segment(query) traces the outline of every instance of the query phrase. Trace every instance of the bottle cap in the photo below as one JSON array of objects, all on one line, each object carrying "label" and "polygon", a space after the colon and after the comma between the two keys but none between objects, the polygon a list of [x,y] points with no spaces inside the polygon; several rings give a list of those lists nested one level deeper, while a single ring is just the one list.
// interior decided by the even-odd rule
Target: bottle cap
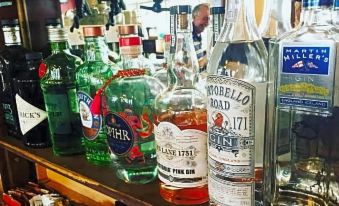
[{"label": "bottle cap", "polygon": [[104,36],[105,34],[104,28],[101,26],[85,26],[84,28],[83,26],[83,31],[84,37],[91,37]]},{"label": "bottle cap", "polygon": [[49,28],[48,29],[48,37],[50,42],[56,42],[63,41],[67,41],[67,35],[66,31],[63,28],[51,27]]},{"label": "bottle cap", "polygon": [[137,25],[133,24],[129,25],[119,25],[118,28],[119,35],[129,35],[136,34],[138,33],[138,29]]},{"label": "bottle cap", "polygon": [[191,14],[192,12],[191,6],[189,5],[181,5],[177,6],[178,8],[178,14]]},{"label": "bottle cap", "polygon": [[45,21],[45,26],[52,26],[56,27],[59,26],[61,27],[61,20],[58,18],[46,18]]},{"label": "bottle cap", "polygon": [[332,7],[333,5],[333,0],[303,0],[303,7],[306,8],[316,8],[321,6]]},{"label": "bottle cap", "polygon": [[41,60],[43,57],[41,52],[32,52],[30,53],[26,53],[25,55],[25,59],[29,61],[30,60]]},{"label": "bottle cap", "polygon": [[120,38],[119,41],[119,45],[120,47],[129,46],[138,46],[142,44],[142,41],[140,37],[122,37],[124,38]]},{"label": "bottle cap", "polygon": [[19,24],[19,23],[18,19],[5,19],[1,20],[1,25],[4,26],[18,26]]},{"label": "bottle cap", "polygon": [[213,15],[214,14],[225,14],[225,7],[213,7],[210,9],[210,13]]},{"label": "bottle cap", "polygon": [[170,42],[171,40],[171,35],[170,34],[166,34],[164,37],[164,41],[166,42]]},{"label": "bottle cap", "polygon": [[173,6],[171,7],[170,8],[170,14],[173,15],[178,14],[178,10],[177,6]]}]

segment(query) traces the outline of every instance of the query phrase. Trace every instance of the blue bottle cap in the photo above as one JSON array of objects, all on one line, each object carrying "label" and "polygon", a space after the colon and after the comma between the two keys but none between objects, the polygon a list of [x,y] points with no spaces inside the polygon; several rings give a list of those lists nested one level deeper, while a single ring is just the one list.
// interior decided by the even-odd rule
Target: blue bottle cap
[{"label": "blue bottle cap", "polygon": [[174,6],[170,7],[170,14],[191,14],[192,12],[191,6],[189,5],[177,5],[179,6]]},{"label": "blue bottle cap", "polygon": [[303,3],[303,7],[306,8],[315,8],[323,6],[330,7],[334,6],[333,5],[333,0],[304,0]]},{"label": "blue bottle cap", "polygon": [[213,15],[214,14],[225,14],[225,7],[213,7],[210,9],[210,13]]},{"label": "blue bottle cap", "polygon": [[170,14],[173,15],[178,14],[178,10],[177,6],[173,6],[171,7],[170,8]]}]

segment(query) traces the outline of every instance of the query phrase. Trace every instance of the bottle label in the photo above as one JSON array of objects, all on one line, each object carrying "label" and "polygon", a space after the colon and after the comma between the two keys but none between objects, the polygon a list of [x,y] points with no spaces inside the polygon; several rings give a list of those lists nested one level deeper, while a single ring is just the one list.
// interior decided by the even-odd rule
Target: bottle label
[{"label": "bottle label", "polygon": [[11,1],[2,1],[4,2],[0,2],[0,8],[3,7],[8,7],[13,5],[13,2]]},{"label": "bottle label", "polygon": [[4,111],[5,122],[10,125],[15,125],[15,122],[13,114],[13,110],[11,104],[3,103],[2,102],[3,113]]},{"label": "bottle label", "polygon": [[[132,118],[136,117],[137,118],[136,116],[126,116],[125,118],[115,113],[108,113],[105,117],[105,121],[106,125],[108,141],[109,146],[112,152],[117,155],[125,155],[129,153],[133,147],[134,145],[135,139],[135,135],[133,131],[133,125],[128,124],[130,119],[133,122]],[[136,158],[133,156],[134,157],[129,157],[132,159]]]},{"label": "bottle label", "polygon": [[209,182],[208,187],[209,185],[210,202],[214,205],[227,205],[246,206],[255,205],[254,202],[254,185],[250,183],[240,182],[233,182],[225,180],[222,180],[214,176],[212,172],[210,172],[209,175]]},{"label": "bottle label", "polygon": [[221,176],[250,178],[254,176],[254,167],[255,127],[254,104],[253,97],[255,97],[255,87],[247,82],[228,77],[211,75],[208,78],[207,96],[208,94],[208,121],[209,157],[214,161],[210,163],[213,171],[220,173]]},{"label": "bottle label", "polygon": [[19,27],[14,27],[12,28],[3,28],[4,40],[5,43],[8,44],[16,44],[21,42],[20,32]]},{"label": "bottle label", "polygon": [[158,178],[166,184],[178,187],[192,187],[207,185],[207,152],[206,150],[207,136],[206,132],[193,129],[180,130],[176,125],[168,122],[161,122],[156,129],[155,135],[157,147],[156,145],[158,168]]},{"label": "bottle label", "polygon": [[313,111],[317,109],[325,111],[330,111],[333,106],[333,98],[334,90],[333,92],[334,76],[334,62],[335,58],[334,56],[335,46],[333,43],[326,41],[319,41],[320,47],[314,45],[314,42],[310,43],[281,43],[279,72],[278,79],[278,105],[282,107],[295,107],[304,110]]},{"label": "bottle label", "polygon": [[79,105],[80,115],[81,118],[83,135],[89,140],[94,140],[98,136],[101,129],[102,122],[102,118],[101,115],[95,115],[91,113],[90,108],[91,105],[93,100],[89,95],[84,92],[79,91],[81,92],[77,92],[78,101]]},{"label": "bottle label", "polygon": [[60,94],[44,93],[44,99],[48,116],[49,125],[50,129],[53,134],[61,134],[59,135],[69,134],[72,132],[71,123],[70,110],[69,105],[68,98],[67,94]]},{"label": "bottle label", "polygon": [[30,104],[17,94],[15,96],[18,114],[19,122],[21,131],[23,135],[24,135],[33,128],[39,124],[47,118],[47,113],[44,111]]}]

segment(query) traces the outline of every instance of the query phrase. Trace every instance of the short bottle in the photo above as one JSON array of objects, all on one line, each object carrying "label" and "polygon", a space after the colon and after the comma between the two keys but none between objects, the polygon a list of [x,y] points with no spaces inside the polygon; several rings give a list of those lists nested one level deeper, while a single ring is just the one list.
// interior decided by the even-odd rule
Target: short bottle
[{"label": "short bottle", "polygon": [[254,0],[228,0],[225,9],[226,13],[223,28],[213,50],[208,66],[207,88],[208,104],[208,140],[209,188],[210,201],[212,205],[226,206],[253,205],[263,205],[263,181],[264,143],[269,131],[272,118],[273,86],[269,84],[267,65],[267,51],[256,26],[254,11]]},{"label": "short bottle", "polygon": [[25,55],[31,51],[23,47],[21,42],[19,22],[18,19],[5,19],[1,20],[2,30],[4,35],[5,45],[4,49],[0,51],[0,100],[2,109],[4,113],[4,117],[7,129],[9,135],[15,137],[20,138],[22,137],[18,116],[15,99],[14,89],[14,85],[13,78],[17,75],[17,71],[18,67],[26,67],[26,62]]},{"label": "short bottle", "polygon": [[154,135],[154,103],[155,97],[163,91],[164,87],[158,80],[147,75],[145,67],[147,63],[143,62],[142,53],[142,42],[140,37],[124,37],[119,40],[120,52],[122,59],[123,70],[119,72],[120,78],[112,81],[108,84],[102,98],[102,107],[107,133],[107,139],[113,161],[113,166],[116,173],[117,177],[128,183],[140,184],[144,184],[155,180],[157,176],[156,155],[156,149]]},{"label": "short bottle", "polygon": [[208,201],[207,172],[207,127],[206,96],[196,86],[199,73],[199,66],[193,43],[191,21],[191,7],[186,5],[170,7],[170,11],[176,12],[175,18],[177,23],[175,38],[175,51],[170,65],[168,65],[168,86],[166,90],[158,96],[155,103],[156,115],[156,141],[158,169],[158,176],[160,180],[160,194],[165,200],[175,204],[183,204],[187,205],[200,204]]},{"label": "short bottle", "polygon": [[76,69],[82,62],[80,58],[70,54],[66,34],[63,28],[49,28],[48,33],[51,46],[52,54],[43,61],[39,68],[39,73],[41,77],[40,83],[43,93],[45,103],[45,107],[47,112],[51,138],[53,146],[54,155],[70,155],[83,153],[84,149],[82,143],[82,137],[81,124],[77,101],[76,90]]},{"label": "short bottle", "polygon": [[339,143],[339,99],[337,70],[339,66],[338,57],[338,33],[332,21],[333,1],[321,0],[303,0],[301,27],[287,35],[277,39],[274,43],[272,58],[270,60],[270,70],[277,71],[276,119],[274,137],[268,145],[267,155],[273,158],[266,162],[268,174],[265,180],[268,189],[265,195],[270,205],[339,205],[338,195],[339,191],[338,171],[339,165],[339,153],[337,147]]},{"label": "short bottle", "polygon": [[112,162],[109,153],[104,123],[101,115],[94,114],[89,110],[97,90],[117,71],[117,68],[109,62],[104,35],[104,28],[100,26],[83,26],[83,32],[85,39],[85,48],[84,46],[85,59],[83,64],[77,68],[76,78],[77,80],[77,96],[80,113],[80,116],[82,124],[83,140],[86,152],[86,157],[91,163],[102,165],[107,165]]},{"label": "short bottle", "polygon": [[40,87],[40,80],[38,74],[38,69],[40,64],[42,60],[42,53],[31,52],[33,53],[26,53],[25,57],[26,59],[26,65],[22,65],[22,67],[17,68],[16,76],[14,78],[14,90],[19,122],[23,141],[25,145],[31,147],[36,148],[40,148],[49,147],[51,144],[50,138],[47,118],[47,114],[44,110],[45,106],[43,98],[42,91]]}]

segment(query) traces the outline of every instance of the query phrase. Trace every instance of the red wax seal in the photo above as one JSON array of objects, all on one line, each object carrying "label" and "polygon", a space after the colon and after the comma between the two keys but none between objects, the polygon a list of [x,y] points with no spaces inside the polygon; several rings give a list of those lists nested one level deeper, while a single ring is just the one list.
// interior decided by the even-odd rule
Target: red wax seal
[{"label": "red wax seal", "polygon": [[40,79],[44,77],[47,72],[47,68],[45,63],[41,63],[39,67],[39,68],[38,72],[39,76]]}]

